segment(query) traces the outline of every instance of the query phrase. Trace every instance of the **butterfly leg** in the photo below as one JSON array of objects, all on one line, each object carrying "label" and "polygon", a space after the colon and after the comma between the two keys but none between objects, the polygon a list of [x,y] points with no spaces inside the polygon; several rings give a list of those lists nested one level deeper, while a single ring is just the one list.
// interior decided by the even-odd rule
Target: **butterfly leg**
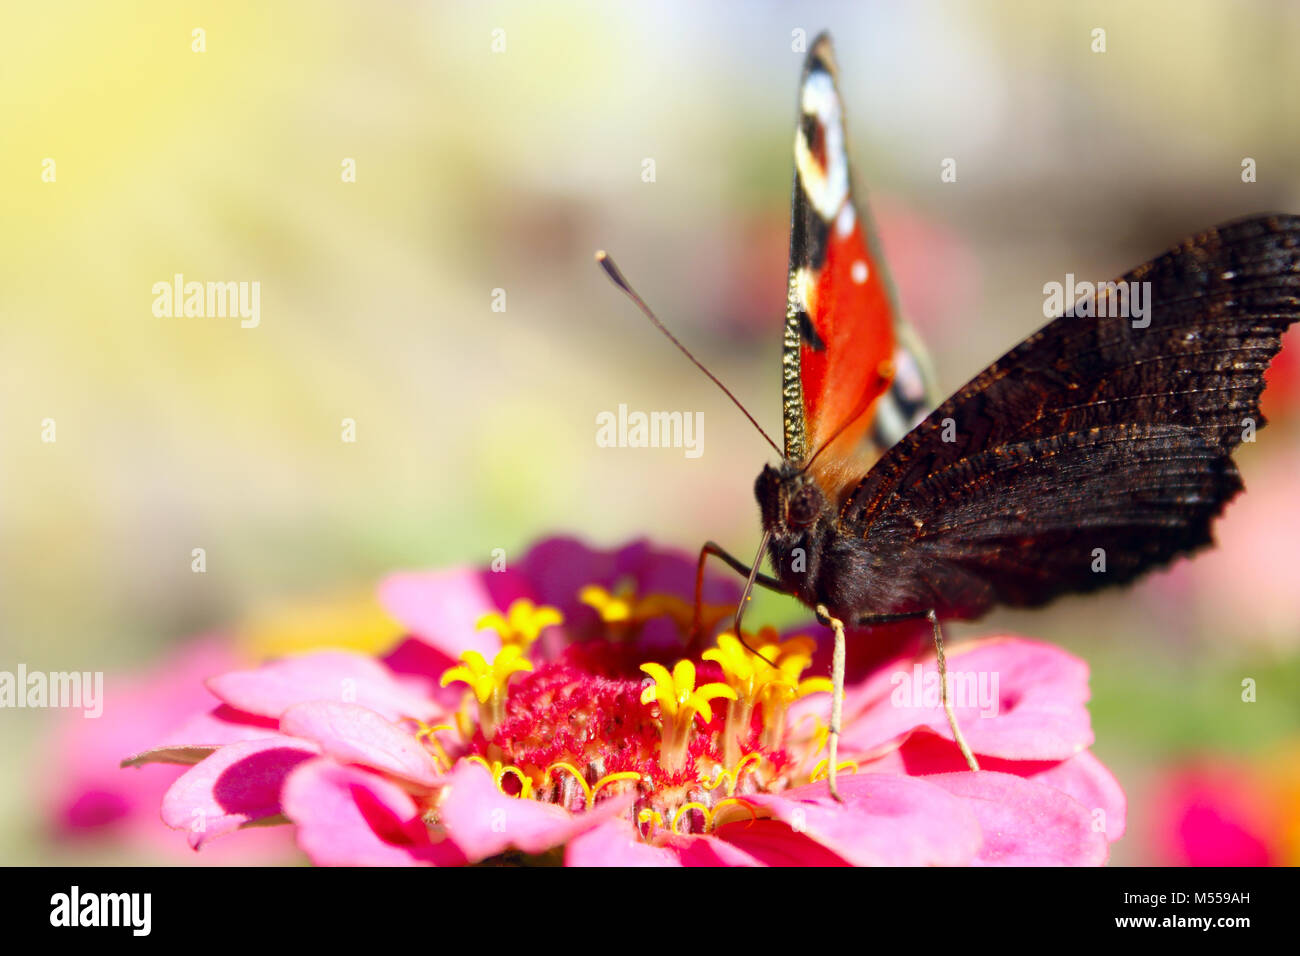
[{"label": "butterfly leg", "polygon": [[827,777],[830,794],[837,802],[844,802],[837,789],[838,751],[838,743],[841,727],[845,672],[845,631],[843,622],[831,615],[825,605],[819,604],[815,609],[818,621],[824,625],[831,627],[834,633],[834,641],[832,661],[832,673],[833,693],[828,743],[828,758]]},{"label": "butterfly leg", "polygon": [[[701,637],[704,575],[707,558],[713,556],[721,559],[740,575],[747,578],[752,574],[752,568],[733,556],[713,541],[708,541],[701,549],[697,565],[693,633],[696,638]],[[754,583],[782,594],[788,594],[787,589],[776,579],[760,573],[754,576]]]},{"label": "butterfly leg", "polygon": [[940,683],[942,706],[955,739],[967,764],[972,771],[978,771],[980,768],[962,733],[955,716],[950,700],[941,628],[935,610],[930,610],[926,616],[932,626]]},{"label": "butterfly leg", "polygon": [[979,765],[961,731],[951,704],[948,685],[941,627],[935,611],[931,610],[927,612],[870,616],[862,618],[857,622],[860,627],[916,619],[923,617],[931,623],[936,654],[940,682],[942,706],[955,740],[969,768],[974,771],[979,771]]}]

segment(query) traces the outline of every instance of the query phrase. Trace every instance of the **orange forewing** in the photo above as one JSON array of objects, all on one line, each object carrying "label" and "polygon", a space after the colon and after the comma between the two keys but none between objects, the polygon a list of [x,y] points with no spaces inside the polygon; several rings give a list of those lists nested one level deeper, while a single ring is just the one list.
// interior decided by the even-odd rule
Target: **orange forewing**
[{"label": "orange forewing", "polygon": [[872,421],[871,408],[889,386],[893,377],[892,359],[896,345],[893,307],[883,277],[883,269],[871,254],[860,220],[855,219],[851,232],[842,238],[837,227],[831,227],[824,266],[809,289],[809,317],[824,350],[818,350],[805,341],[801,348],[804,412],[811,453],[834,438],[834,445],[823,454],[834,458],[848,454],[858,446]]},{"label": "orange forewing", "polygon": [[[844,120],[830,40],[823,35],[816,41],[805,63],[800,89],[800,111],[796,133],[788,298],[783,360],[785,456],[798,464],[818,455],[814,470],[828,490],[839,484],[836,473],[850,473],[867,436],[878,451],[893,445],[933,403],[927,364],[896,312],[885,267],[864,209],[858,209],[852,192]],[[904,378],[893,389],[901,358]]]}]

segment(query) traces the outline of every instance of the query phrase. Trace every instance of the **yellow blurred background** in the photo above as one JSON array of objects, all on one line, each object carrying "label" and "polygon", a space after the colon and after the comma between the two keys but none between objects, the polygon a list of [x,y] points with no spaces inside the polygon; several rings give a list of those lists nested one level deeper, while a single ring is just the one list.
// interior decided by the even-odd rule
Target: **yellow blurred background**
[{"label": "yellow blurred background", "polygon": [[[830,28],[838,50],[857,187],[871,199],[903,303],[951,390],[1043,323],[1044,282],[1115,276],[1196,230],[1255,211],[1300,211],[1300,6],[1285,2],[745,4],[143,2],[7,4],[0,24],[0,669],[130,671],[192,634],[227,629],[259,654],[311,640],[382,644],[388,627],[366,597],[381,576],[399,568],[486,562],[494,547],[516,555],[543,534],[565,531],[605,545],[643,534],[689,550],[711,537],[748,556],[758,541],[752,481],[771,452],[721,395],[647,326],[598,273],[591,252],[606,247],[664,319],[775,432],[799,37]],[[1238,456],[1249,492],[1220,525],[1226,555],[1205,557],[1133,589],[954,628],[962,636],[1009,628],[1066,645],[1093,664],[1097,753],[1113,767],[1133,800],[1130,835],[1116,847],[1116,862],[1150,861],[1143,834],[1160,810],[1142,803],[1147,781],[1187,754],[1270,755],[1300,736],[1299,523],[1285,524],[1300,455],[1300,398],[1280,380],[1270,428]],[[0,845],[0,863],[80,860],[81,850],[50,842],[38,797],[50,714],[0,711]],[[595,416],[618,407],[704,412],[704,451],[597,448]],[[156,317],[153,288],[179,272],[188,280],[260,283],[260,324],[244,329],[237,318]],[[943,159],[957,160],[957,183],[939,181]],[[1258,701],[1240,701],[1244,678],[1258,681]],[[1256,160],[1257,182],[1242,183],[1242,158]],[[206,572],[192,571],[193,549],[205,549]]]}]

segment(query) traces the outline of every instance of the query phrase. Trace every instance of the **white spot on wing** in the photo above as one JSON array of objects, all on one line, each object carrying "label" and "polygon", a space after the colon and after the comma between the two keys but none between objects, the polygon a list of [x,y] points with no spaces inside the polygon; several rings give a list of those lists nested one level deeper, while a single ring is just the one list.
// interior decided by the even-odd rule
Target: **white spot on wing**
[{"label": "white spot on wing", "polygon": [[836,227],[838,235],[843,238],[849,237],[852,233],[856,225],[856,214],[852,204],[846,203],[840,211],[836,219]]},{"label": "white spot on wing", "polygon": [[869,274],[869,270],[866,262],[862,260],[858,260],[853,263],[850,270],[851,277],[854,282],[858,284],[864,284],[867,280]]},{"label": "white spot on wing", "polygon": [[811,314],[814,278],[811,272],[806,269],[799,269],[796,274],[794,287],[796,294],[796,303],[799,308]]}]

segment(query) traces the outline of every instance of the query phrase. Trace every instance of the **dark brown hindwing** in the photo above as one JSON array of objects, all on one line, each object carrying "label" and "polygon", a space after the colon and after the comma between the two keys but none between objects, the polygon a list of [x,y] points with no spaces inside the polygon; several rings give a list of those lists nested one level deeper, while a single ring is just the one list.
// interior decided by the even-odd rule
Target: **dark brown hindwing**
[{"label": "dark brown hindwing", "polygon": [[[951,616],[976,616],[995,603],[1034,606],[1063,593],[1117,584],[1210,542],[1210,522],[1242,487],[1230,454],[1246,435],[1264,425],[1258,405],[1265,371],[1289,325],[1300,318],[1300,216],[1273,215],[1230,223],[1195,237],[1121,278],[1124,283],[1151,282],[1147,328],[1127,316],[1075,317],[1072,311],[1054,320],[969,382],[894,446],[844,499],[837,524],[841,535],[860,539],[868,553],[886,555],[898,578],[889,588],[901,605],[933,594]],[[1107,296],[1101,296],[1096,311],[1107,312]],[[879,607],[873,613],[890,613],[904,608]]]}]

